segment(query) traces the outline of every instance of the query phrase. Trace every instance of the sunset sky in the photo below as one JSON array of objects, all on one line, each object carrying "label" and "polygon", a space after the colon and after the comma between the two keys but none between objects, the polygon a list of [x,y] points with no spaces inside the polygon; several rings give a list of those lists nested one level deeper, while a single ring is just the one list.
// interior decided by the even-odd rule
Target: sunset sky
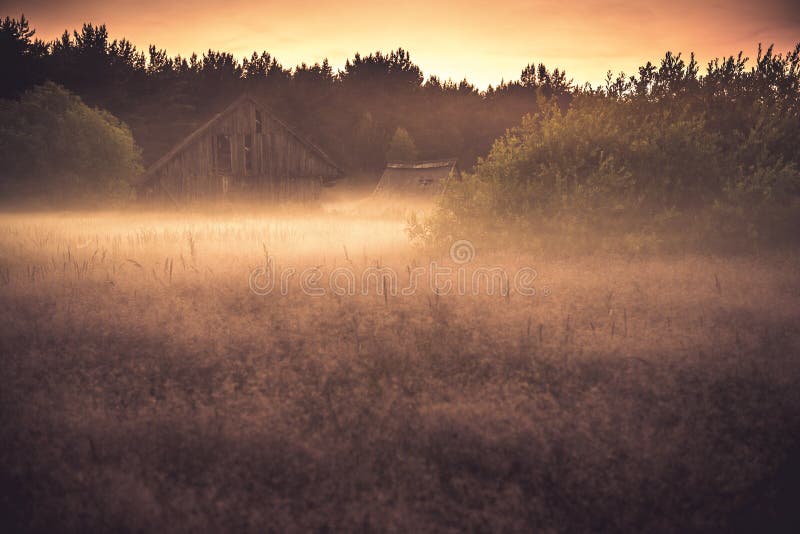
[{"label": "sunset sky", "polygon": [[800,41],[800,4],[797,0],[719,1],[674,0],[670,2],[592,0],[584,2],[565,0],[503,1],[471,0],[459,2],[396,1],[246,0],[185,1],[31,0],[21,2],[0,0],[0,15],[18,17],[24,12],[41,39],[51,40],[85,22],[106,23],[112,38],[128,38],[142,50],[152,43],[174,55],[211,49],[233,52],[239,59],[255,50],[267,50],[285,66],[321,61],[326,56],[336,68],[355,53],[405,47],[425,73],[458,80],[466,77],[481,88],[500,81],[516,79],[527,62],[543,62],[551,68],[562,67],[577,82],[601,83],[607,70],[632,72],[643,62],[659,58],[666,50],[696,52],[701,60],[742,51],[753,58],[758,42],[775,43],[779,51],[786,51]]}]

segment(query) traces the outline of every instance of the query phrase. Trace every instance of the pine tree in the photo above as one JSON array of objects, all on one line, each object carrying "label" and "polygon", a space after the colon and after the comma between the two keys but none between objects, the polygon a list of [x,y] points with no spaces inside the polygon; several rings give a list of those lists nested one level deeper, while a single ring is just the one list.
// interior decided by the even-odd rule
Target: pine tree
[{"label": "pine tree", "polygon": [[398,127],[395,131],[386,154],[387,161],[414,161],[417,157],[417,149],[413,139],[406,129],[402,127]]}]

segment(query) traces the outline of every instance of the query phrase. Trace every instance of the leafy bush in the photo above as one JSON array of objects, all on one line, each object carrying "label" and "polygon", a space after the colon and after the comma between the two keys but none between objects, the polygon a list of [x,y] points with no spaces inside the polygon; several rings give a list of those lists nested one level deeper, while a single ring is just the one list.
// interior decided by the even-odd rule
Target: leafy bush
[{"label": "leafy bush", "polygon": [[0,169],[0,189],[5,199],[35,198],[52,201],[77,200],[86,201],[123,198],[132,194],[127,180],[141,171],[139,151],[127,126],[105,110],[89,108],[81,99],[55,84],[48,82],[29,91],[18,101],[0,100],[0,159],[4,163]]},{"label": "leafy bush", "polygon": [[[798,77],[798,54],[777,62],[783,67],[769,74],[775,83],[762,86],[762,58],[747,80],[736,87],[733,78],[725,80],[729,91],[719,91],[719,81],[710,65],[709,76],[696,79],[694,86],[678,90],[677,80],[648,81],[647,71],[641,73],[645,81],[633,79],[626,91],[587,91],[576,96],[564,112],[555,102],[540,102],[538,114],[530,115],[495,142],[487,158],[478,162],[475,173],[449,188],[438,214],[429,221],[412,221],[411,236],[432,243],[451,241],[454,230],[491,243],[514,240],[514,245],[541,249],[546,238],[560,246],[575,245],[584,249],[611,248],[637,252],[653,248],[684,248],[688,245],[744,248],[796,242],[793,230],[800,221],[800,177],[796,147],[800,142],[800,91],[783,93],[780,72]],[[678,64],[678,81],[695,75],[695,67]],[[668,54],[665,61],[674,66],[675,57]]]}]

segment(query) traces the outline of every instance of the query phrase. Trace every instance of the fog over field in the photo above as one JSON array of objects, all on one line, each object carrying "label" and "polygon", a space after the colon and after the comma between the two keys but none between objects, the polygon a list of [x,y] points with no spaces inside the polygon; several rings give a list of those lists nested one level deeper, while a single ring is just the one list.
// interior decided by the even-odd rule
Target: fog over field
[{"label": "fog over field", "polygon": [[[795,511],[782,497],[797,492],[800,366],[797,362],[800,282],[796,257],[778,254],[768,257],[557,255],[445,250],[434,252],[409,245],[403,217],[356,216],[347,206],[206,214],[183,212],[7,214],[0,217],[0,304],[4,318],[0,332],[4,360],[1,469],[6,521],[37,530],[58,523],[63,529],[202,530],[389,529],[393,530],[520,529],[533,525],[544,530],[591,530],[602,524],[614,530],[747,530],[755,525],[777,525]],[[426,274],[414,292],[403,294],[413,268],[432,264],[450,268],[450,291],[431,289]],[[372,267],[383,268],[366,289],[337,294],[329,283],[335,269],[354,272],[356,283]],[[497,267],[512,275],[489,296],[485,282],[472,292],[472,273],[482,267]],[[298,271],[284,290],[265,291],[263,274],[291,269]],[[521,289],[514,285],[513,274],[526,267],[536,272]],[[398,293],[378,280],[397,272]],[[310,268],[318,282],[304,285],[299,274]],[[459,268],[467,274],[467,291],[459,293]],[[253,272],[263,275],[254,290]]]}]

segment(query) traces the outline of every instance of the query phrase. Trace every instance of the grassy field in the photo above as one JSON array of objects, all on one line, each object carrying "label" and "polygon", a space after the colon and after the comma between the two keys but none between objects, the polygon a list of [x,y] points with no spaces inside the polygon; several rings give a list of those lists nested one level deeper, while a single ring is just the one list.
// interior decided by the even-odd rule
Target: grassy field
[{"label": "grassy field", "polygon": [[458,268],[449,255],[420,252],[407,244],[403,220],[319,211],[274,214],[90,213],[0,215],[0,347],[2,370],[0,389],[0,512],[6,526],[22,531],[331,531],[701,531],[792,530],[800,486],[800,266],[794,253],[741,257],[682,255],[666,257],[577,256],[545,257],[477,252],[468,271],[480,266],[536,269],[535,296],[523,295],[506,286],[495,295],[449,295],[423,284],[411,295],[366,294],[309,296],[295,277],[283,292],[260,295],[250,289],[251,272],[262,267],[275,272],[312,267],[325,279],[340,267],[359,273],[373,266],[393,268],[402,284],[414,268],[432,263]]}]

